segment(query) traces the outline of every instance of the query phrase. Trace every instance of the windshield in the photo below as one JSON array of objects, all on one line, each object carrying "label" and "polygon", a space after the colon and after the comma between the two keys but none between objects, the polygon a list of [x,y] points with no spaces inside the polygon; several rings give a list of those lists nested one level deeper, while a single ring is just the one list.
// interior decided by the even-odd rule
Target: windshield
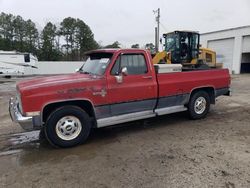
[{"label": "windshield", "polygon": [[166,47],[166,51],[168,52],[174,50],[176,47],[176,41],[177,43],[176,39],[176,35],[173,33],[166,35],[165,39],[166,41],[165,42],[166,46],[164,47]]},{"label": "windshield", "polygon": [[80,69],[79,71],[82,73],[86,74],[103,75],[110,62],[111,58],[113,54],[111,53],[93,53],[88,55],[87,60],[84,64]]}]

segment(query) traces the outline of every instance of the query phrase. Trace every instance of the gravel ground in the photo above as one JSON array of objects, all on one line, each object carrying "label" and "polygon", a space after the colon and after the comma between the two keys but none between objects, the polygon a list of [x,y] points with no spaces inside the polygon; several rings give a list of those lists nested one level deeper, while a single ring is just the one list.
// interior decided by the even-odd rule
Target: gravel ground
[{"label": "gravel ground", "polygon": [[0,187],[109,187],[184,187],[224,187],[228,188],[239,187],[250,187],[250,75],[233,76],[232,84],[233,92],[233,97],[219,97],[216,105],[212,106],[209,114],[206,119],[193,121],[188,119],[186,113],[179,113],[125,124],[98,130],[93,130],[87,143],[77,147],[68,149],[54,149],[44,140],[39,140],[39,132],[23,132],[19,126],[11,122],[8,113],[8,98],[15,95],[15,80],[0,80]]}]

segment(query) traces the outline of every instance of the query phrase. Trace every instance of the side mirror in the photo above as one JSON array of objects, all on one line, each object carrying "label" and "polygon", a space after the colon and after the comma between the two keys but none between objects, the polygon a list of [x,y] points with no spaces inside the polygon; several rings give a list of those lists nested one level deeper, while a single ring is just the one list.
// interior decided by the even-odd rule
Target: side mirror
[{"label": "side mirror", "polygon": [[74,70],[76,71],[74,72],[79,72],[80,70],[80,68],[78,68]]},{"label": "side mirror", "polygon": [[160,38],[160,44],[162,44],[162,38]]},{"label": "side mirror", "polygon": [[123,67],[121,70],[122,77],[123,76],[127,76],[128,74],[128,72],[127,67]]},{"label": "side mirror", "polygon": [[128,72],[127,67],[123,67],[121,70],[120,74],[115,76],[117,83],[119,84],[123,83],[123,77],[128,75]]}]

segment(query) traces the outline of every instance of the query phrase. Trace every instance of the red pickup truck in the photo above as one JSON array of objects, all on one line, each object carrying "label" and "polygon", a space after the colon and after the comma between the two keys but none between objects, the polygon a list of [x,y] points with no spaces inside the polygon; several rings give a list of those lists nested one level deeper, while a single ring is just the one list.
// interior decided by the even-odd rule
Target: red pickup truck
[{"label": "red pickup truck", "polygon": [[[91,128],[98,128],[131,121],[153,117],[187,110],[192,120],[203,118],[207,115],[211,104],[215,104],[216,97],[223,95],[230,95],[230,77],[228,69],[220,69],[181,71],[179,65],[153,65],[150,53],[146,50],[128,49],[101,49],[87,53],[88,58],[84,65],[74,74],[45,77],[37,78],[19,82],[16,87],[17,91],[17,98],[10,100],[10,114],[13,121],[17,122],[25,129],[44,129],[46,137],[51,144],[61,147],[70,147],[84,142],[89,135]],[[174,66],[173,71],[164,71],[169,66]]]}]

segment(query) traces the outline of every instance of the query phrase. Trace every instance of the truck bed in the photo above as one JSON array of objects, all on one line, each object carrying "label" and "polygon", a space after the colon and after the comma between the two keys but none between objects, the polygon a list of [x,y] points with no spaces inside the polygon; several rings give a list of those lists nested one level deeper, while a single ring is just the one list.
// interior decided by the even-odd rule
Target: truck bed
[{"label": "truck bed", "polygon": [[215,92],[215,96],[217,96],[216,93],[218,93],[221,95],[226,93],[230,84],[230,80],[229,76],[228,69],[212,69],[208,70],[202,70],[182,72],[164,73],[157,73],[157,79],[159,87],[158,92],[159,100],[156,108],[162,108],[170,106],[186,105],[188,101],[191,93],[195,89],[202,87],[212,88]]}]

